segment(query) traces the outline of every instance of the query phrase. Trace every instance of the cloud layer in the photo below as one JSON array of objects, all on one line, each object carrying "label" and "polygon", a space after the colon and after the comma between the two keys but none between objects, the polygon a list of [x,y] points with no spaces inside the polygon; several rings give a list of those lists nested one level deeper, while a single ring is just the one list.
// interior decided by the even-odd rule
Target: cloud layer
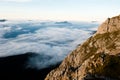
[{"label": "cloud layer", "polygon": [[58,24],[59,23],[53,22],[34,22],[29,21],[25,22],[8,22],[1,24],[0,25],[0,56],[8,56],[12,55],[23,54],[27,52],[33,52],[41,55],[36,57],[31,57],[28,63],[27,67],[38,68],[40,69],[56,63],[62,61],[66,56],[69,53],[79,44],[81,43],[89,37],[92,35],[90,33],[96,29],[97,24],[87,23],[62,23],[62,22]]}]

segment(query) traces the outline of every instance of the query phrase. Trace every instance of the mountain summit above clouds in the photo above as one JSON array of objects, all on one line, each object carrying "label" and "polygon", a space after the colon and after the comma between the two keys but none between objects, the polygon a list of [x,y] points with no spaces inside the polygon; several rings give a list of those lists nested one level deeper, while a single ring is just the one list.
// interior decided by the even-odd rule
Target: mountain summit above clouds
[{"label": "mountain summit above clouds", "polygon": [[109,18],[101,25],[99,27],[97,32],[92,36],[88,39],[82,44],[79,46],[66,57],[59,67],[50,72],[47,76],[45,80],[120,80],[120,16],[114,16],[116,17]]}]

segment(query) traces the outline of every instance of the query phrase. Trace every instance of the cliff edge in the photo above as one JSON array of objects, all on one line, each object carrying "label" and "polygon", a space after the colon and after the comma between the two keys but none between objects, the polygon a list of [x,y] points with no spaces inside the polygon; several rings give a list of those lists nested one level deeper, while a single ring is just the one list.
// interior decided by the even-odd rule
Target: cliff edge
[{"label": "cliff edge", "polygon": [[79,46],[66,57],[59,67],[51,71],[47,76],[45,80],[120,80],[120,15],[115,17],[109,18],[101,25],[99,27],[97,32],[83,43],[81,46]]}]

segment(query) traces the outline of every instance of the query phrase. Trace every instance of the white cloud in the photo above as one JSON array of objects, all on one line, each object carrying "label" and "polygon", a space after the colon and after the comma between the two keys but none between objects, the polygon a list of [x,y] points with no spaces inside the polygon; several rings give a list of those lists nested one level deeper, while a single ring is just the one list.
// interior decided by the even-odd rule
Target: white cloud
[{"label": "white cloud", "polygon": [[0,0],[0,1],[5,2],[28,2],[33,0]]},{"label": "white cloud", "polygon": [[[0,56],[6,56],[18,54],[22,54],[28,52],[34,52],[40,54],[40,56],[30,58],[30,60],[28,63],[28,67],[39,68],[39,69],[44,68],[52,64],[54,64],[64,59],[68,53],[74,49],[77,45],[81,43],[89,37],[90,36],[89,32],[91,31],[85,31],[87,30],[91,30],[93,25],[87,25],[88,27],[88,29],[83,27],[87,24],[87,23],[79,25],[75,25],[77,24],[71,26],[63,25],[65,26],[56,25],[52,23],[51,24],[46,22],[43,24],[36,25],[29,23],[25,24],[25,22],[22,26],[22,23],[14,24],[12,22],[10,26],[10,24],[5,24],[0,26]],[[30,29],[34,29],[35,28],[40,28],[35,31],[36,32],[30,33],[20,34],[15,32],[15,33],[11,35],[11,36],[15,34],[19,34],[19,35],[13,38],[7,38],[7,39],[2,37],[7,31],[9,35],[10,34],[13,33],[13,32],[18,30],[18,32],[26,29],[29,31]],[[45,56],[49,56],[51,57],[49,61]],[[45,58],[41,60],[41,55],[45,55],[42,57]],[[4,26],[5,25],[7,26]]]}]

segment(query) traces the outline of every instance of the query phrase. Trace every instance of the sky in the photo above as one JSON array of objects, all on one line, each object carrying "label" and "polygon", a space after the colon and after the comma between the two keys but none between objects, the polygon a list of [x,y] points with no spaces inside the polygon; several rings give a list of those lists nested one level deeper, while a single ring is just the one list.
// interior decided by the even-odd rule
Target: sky
[{"label": "sky", "polygon": [[61,20],[84,21],[104,21],[106,18],[118,15],[120,14],[120,0],[0,0],[0,19],[4,18],[7,19],[16,19],[37,20]]}]

